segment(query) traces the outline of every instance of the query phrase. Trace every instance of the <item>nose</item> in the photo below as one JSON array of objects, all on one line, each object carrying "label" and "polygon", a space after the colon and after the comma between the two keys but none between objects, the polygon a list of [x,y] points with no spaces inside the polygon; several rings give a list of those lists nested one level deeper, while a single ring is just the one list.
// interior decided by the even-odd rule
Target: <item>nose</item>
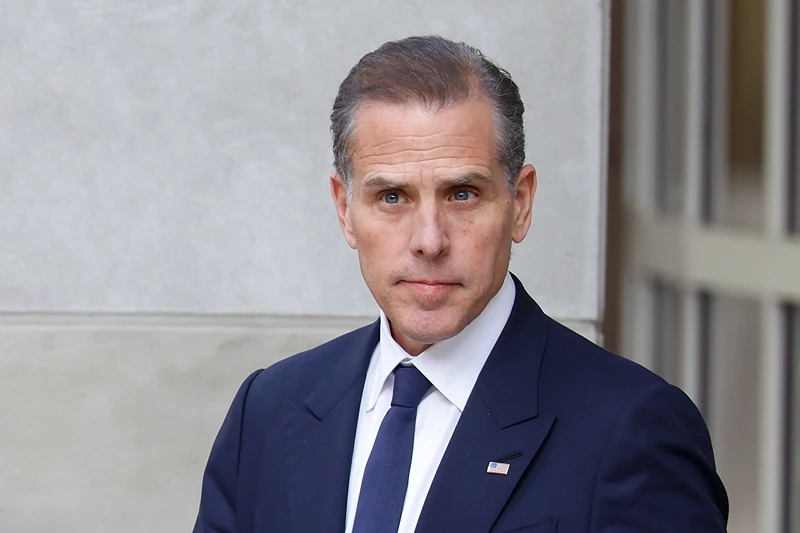
[{"label": "nose", "polygon": [[446,254],[449,247],[449,242],[444,215],[440,212],[438,207],[433,201],[419,206],[414,215],[411,243],[412,251],[417,257],[435,259]]}]

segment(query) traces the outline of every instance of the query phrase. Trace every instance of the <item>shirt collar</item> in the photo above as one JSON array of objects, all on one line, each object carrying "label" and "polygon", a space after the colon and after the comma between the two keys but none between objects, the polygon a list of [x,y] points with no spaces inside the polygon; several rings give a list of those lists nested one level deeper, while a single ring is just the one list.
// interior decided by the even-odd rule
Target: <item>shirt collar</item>
[{"label": "shirt collar", "polygon": [[365,393],[367,401],[366,411],[372,411],[390,375],[398,364],[413,364],[458,410],[463,411],[481,370],[503,329],[511,312],[516,294],[516,288],[511,276],[507,273],[503,284],[498,292],[489,302],[480,315],[455,336],[435,344],[415,357],[410,356],[392,337],[388,319],[384,312],[380,310],[380,337],[375,356],[371,362]]}]

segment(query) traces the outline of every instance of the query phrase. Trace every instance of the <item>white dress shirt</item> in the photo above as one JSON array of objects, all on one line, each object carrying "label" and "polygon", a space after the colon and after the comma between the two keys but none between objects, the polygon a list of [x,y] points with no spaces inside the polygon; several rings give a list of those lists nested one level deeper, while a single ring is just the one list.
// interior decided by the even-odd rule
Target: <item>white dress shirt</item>
[{"label": "white dress shirt", "polygon": [[478,317],[457,335],[433,345],[417,356],[411,356],[392,338],[387,317],[380,311],[380,336],[369,365],[361,401],[349,481],[346,521],[346,533],[352,532],[364,471],[383,418],[390,408],[394,381],[393,369],[399,364],[412,364],[431,382],[432,387],[419,404],[416,420],[414,442],[407,491],[400,521],[398,533],[413,533],[435,474],[473,388],[484,365],[507,321],[514,303],[516,290],[511,276],[507,273],[502,287]]}]

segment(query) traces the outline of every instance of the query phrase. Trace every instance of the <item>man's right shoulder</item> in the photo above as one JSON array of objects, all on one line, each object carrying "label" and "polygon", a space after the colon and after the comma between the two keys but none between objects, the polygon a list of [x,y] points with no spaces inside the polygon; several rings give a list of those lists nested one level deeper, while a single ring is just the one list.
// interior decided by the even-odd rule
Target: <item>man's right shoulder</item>
[{"label": "man's right shoulder", "polygon": [[286,400],[298,406],[316,387],[321,379],[329,375],[334,368],[340,365],[358,365],[359,359],[367,355],[365,351],[373,349],[375,344],[371,341],[371,336],[376,338],[377,326],[373,323],[351,331],[313,348],[290,356],[276,362],[270,366],[253,372],[245,381],[248,404],[253,400],[260,404],[272,402],[276,400]]}]

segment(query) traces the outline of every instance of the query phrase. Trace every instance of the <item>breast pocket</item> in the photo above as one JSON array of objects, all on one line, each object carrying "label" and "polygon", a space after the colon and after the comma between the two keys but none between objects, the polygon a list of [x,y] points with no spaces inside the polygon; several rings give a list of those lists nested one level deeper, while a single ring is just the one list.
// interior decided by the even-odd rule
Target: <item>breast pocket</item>
[{"label": "breast pocket", "polygon": [[558,519],[552,519],[523,527],[503,531],[498,533],[557,533]]}]

